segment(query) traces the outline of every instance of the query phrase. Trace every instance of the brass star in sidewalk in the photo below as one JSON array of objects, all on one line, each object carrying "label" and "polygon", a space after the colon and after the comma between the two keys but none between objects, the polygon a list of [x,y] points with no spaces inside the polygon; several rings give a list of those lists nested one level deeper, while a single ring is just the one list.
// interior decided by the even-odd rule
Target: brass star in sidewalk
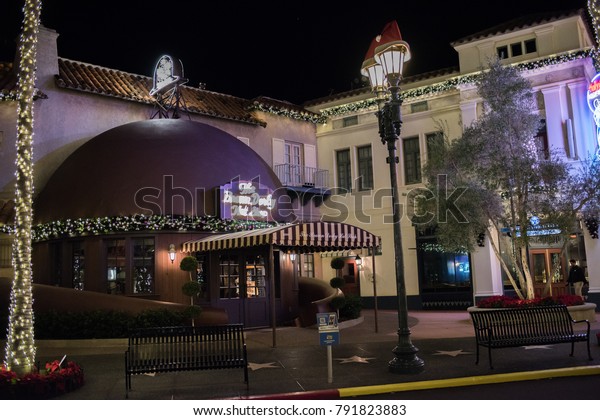
[{"label": "brass star in sidewalk", "polygon": [[278,362],[260,363],[256,363],[248,362],[248,367],[253,371],[265,368],[279,368],[282,366],[276,366],[274,365]]},{"label": "brass star in sidewalk", "polygon": [[340,360],[340,364],[347,363],[370,363],[367,361],[375,358],[365,358],[358,356],[354,355],[354,356],[347,358],[337,358],[334,360]]},{"label": "brass star in sidewalk", "polygon": [[471,354],[471,352],[465,352],[461,349],[457,350],[451,351],[442,351],[438,350],[434,355],[445,355],[455,357],[458,355],[462,355]]}]

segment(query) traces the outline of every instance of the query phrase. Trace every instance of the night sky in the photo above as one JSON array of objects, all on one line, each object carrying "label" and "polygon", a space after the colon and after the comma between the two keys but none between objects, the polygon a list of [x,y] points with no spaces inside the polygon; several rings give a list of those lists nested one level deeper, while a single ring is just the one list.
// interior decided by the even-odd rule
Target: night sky
[{"label": "night sky", "polygon": [[[44,0],[42,4],[42,24],[59,32],[58,51],[61,57],[143,75],[151,76],[157,59],[165,53],[181,59],[190,85],[206,84],[206,89],[250,99],[261,95],[300,104],[305,101],[352,89],[361,86],[360,68],[370,42],[390,20],[397,20],[404,40],[410,45],[412,58],[404,68],[407,76],[458,65],[458,56],[449,43],[463,37],[526,14],[587,8],[587,0],[505,0],[498,2],[485,2],[481,0],[463,0],[458,2],[418,0],[413,2],[408,1],[354,3],[347,1],[279,1],[233,2],[220,0],[151,2],[147,0]],[[12,61],[22,19],[22,1],[8,0],[3,2],[0,29],[0,61]]]}]

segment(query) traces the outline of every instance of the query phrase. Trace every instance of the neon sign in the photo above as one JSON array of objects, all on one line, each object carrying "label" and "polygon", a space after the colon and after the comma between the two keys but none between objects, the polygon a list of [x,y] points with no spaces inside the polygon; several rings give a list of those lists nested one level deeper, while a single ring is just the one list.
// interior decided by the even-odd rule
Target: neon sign
[{"label": "neon sign", "polygon": [[224,219],[266,221],[271,220],[271,215],[276,205],[276,201],[271,190],[267,187],[255,182],[249,181],[236,181],[224,185],[219,188],[220,216]]},{"label": "neon sign", "polygon": [[588,87],[587,96],[587,102],[589,107],[592,112],[596,126],[596,137],[598,144],[599,148],[598,153],[600,153],[600,72],[594,76]]}]

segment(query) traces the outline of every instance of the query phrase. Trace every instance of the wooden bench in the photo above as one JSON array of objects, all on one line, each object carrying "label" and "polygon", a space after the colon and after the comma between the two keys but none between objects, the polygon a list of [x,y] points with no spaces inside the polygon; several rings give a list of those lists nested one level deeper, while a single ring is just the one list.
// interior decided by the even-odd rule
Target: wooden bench
[{"label": "wooden bench", "polygon": [[[490,309],[469,312],[474,326],[477,349],[476,365],[479,361],[479,346],[487,347],[490,367],[492,370],[492,349],[536,345],[571,343],[571,352],[569,356],[573,356],[575,342],[587,342],[588,360],[592,360],[589,341],[590,329],[590,324],[588,320],[574,321],[570,315],[566,306],[562,305],[520,308]],[[587,323],[587,329],[583,331],[574,331],[574,325],[578,323]]]},{"label": "wooden bench", "polygon": [[188,327],[184,326],[137,329],[132,331],[128,340],[128,348],[125,353],[125,371],[126,399],[131,388],[131,376],[138,374],[149,374],[165,372],[240,368],[244,370],[244,382],[248,388],[248,369],[247,354],[243,324],[229,324],[225,325]]}]

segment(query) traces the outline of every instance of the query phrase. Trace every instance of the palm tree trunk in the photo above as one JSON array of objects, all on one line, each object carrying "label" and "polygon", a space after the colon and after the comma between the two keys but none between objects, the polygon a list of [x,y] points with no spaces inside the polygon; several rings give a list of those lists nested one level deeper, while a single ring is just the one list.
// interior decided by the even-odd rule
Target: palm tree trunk
[{"label": "palm tree trunk", "polygon": [[33,104],[37,46],[41,5],[41,0],[26,0],[23,10],[24,14],[23,26],[18,51],[18,86],[16,178],[15,205],[16,209],[15,222],[14,255],[13,264],[15,272],[10,296],[9,321],[5,354],[5,366],[19,375],[31,372],[34,366],[36,350],[34,336],[32,280],[31,247],[33,184]]}]

